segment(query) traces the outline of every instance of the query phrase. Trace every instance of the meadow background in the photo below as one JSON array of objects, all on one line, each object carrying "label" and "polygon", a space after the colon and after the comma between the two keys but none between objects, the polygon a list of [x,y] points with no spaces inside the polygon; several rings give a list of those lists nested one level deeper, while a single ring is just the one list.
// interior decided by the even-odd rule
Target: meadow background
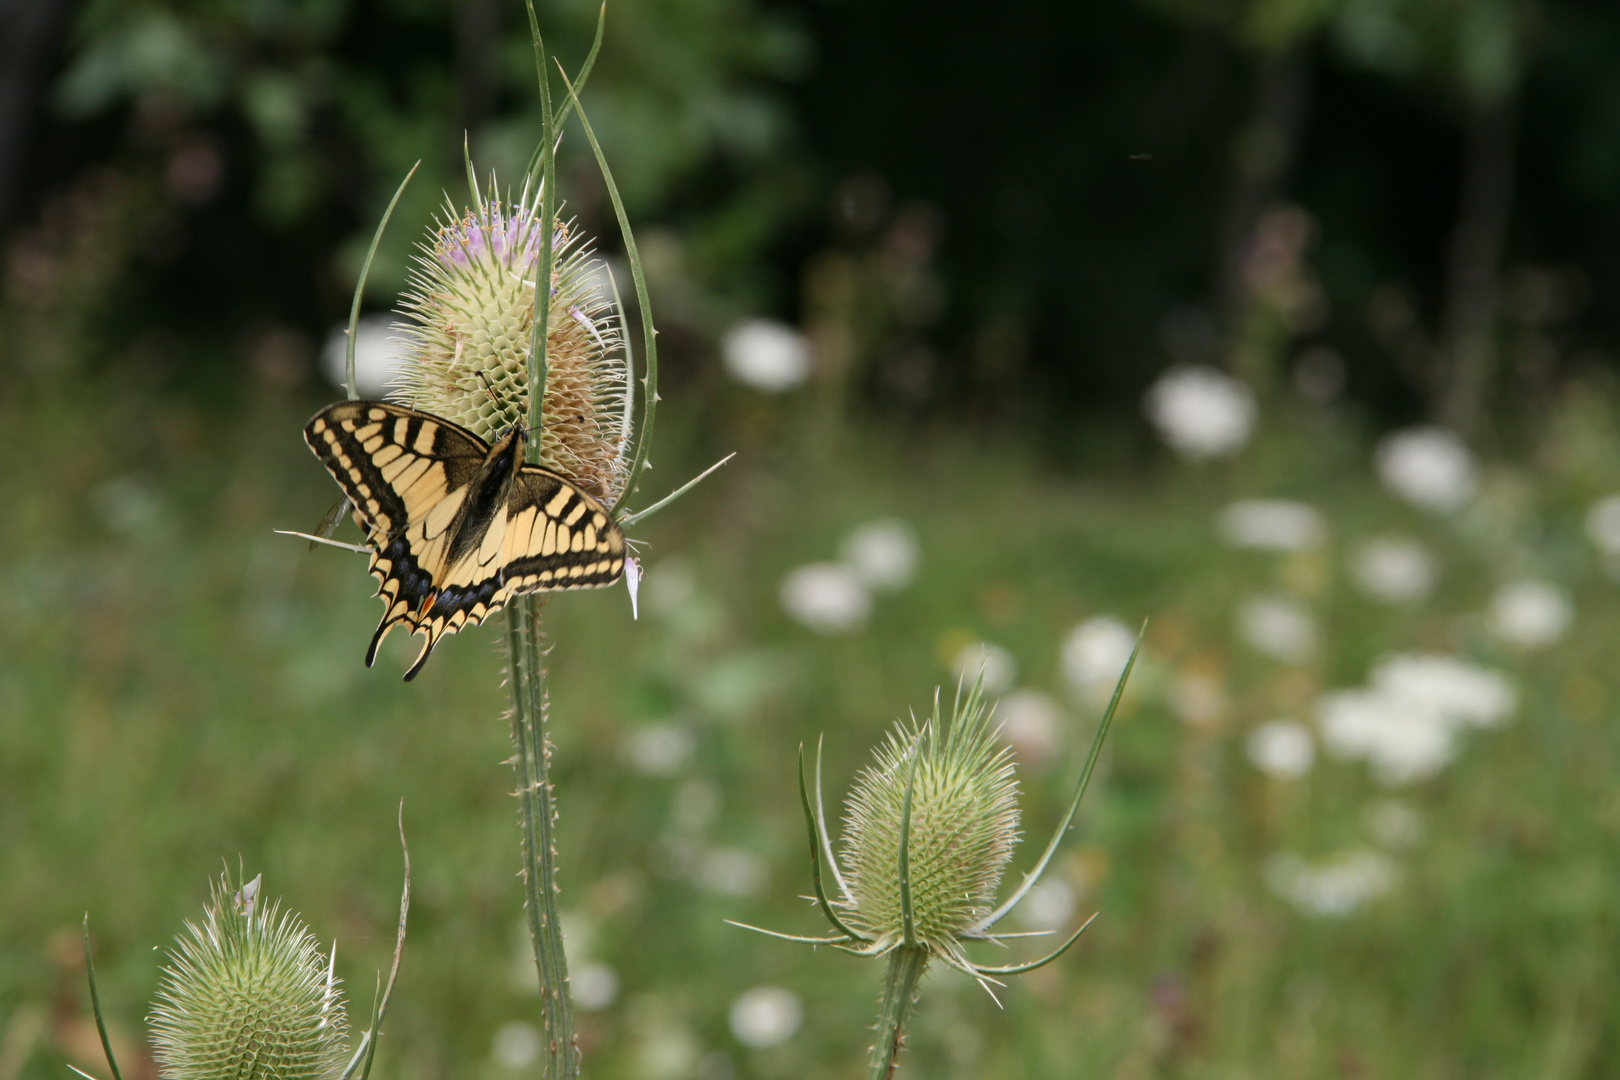
[{"label": "meadow background", "polygon": [[[1150,618],[1143,658],[1081,816],[1021,928],[1101,918],[1069,955],[991,998],[949,971],[927,979],[902,1076],[1568,1079],[1612,1075],[1620,1058],[1620,785],[1615,784],[1620,518],[1620,11],[1566,0],[1169,0],[989,5],[937,0],[615,0],[587,104],[639,226],[666,368],[649,497],[732,450],[736,460],[636,534],[648,569],[637,620],[622,588],[549,603],[563,887],[587,1076],[658,1080],[858,1076],[880,981],[877,965],[748,935],[723,918],[816,934],[794,776],[797,747],[823,736],[832,804],[893,720],[982,663],[1019,761],[1025,831],[1038,847],[1058,817],[1136,626]],[[377,1075],[415,1080],[533,1076],[538,1010],[522,913],[498,633],[485,628],[446,640],[415,684],[397,679],[414,650],[394,639],[370,671],[360,661],[378,611],[360,558],[272,533],[312,527],[335,495],[299,430],[337,391],[325,361],[373,226],[404,170],[422,160],[369,283],[368,313],[385,317],[438,204],[462,198],[462,131],[482,168],[513,176],[538,135],[522,10],[507,0],[33,0],[0,9],[0,1080],[104,1075],[83,989],[79,920],[90,912],[104,999],[130,1080],[151,1080],[143,1027],[164,950],[224,867],[256,873],[336,951],[358,1017],[391,951],[400,880],[399,801],[415,867],[410,936]],[[565,209],[618,261],[605,195],[573,132],[562,148]],[[595,23],[592,3],[539,4],[553,49],[574,67]],[[382,321],[361,358],[380,377],[390,360]]]}]

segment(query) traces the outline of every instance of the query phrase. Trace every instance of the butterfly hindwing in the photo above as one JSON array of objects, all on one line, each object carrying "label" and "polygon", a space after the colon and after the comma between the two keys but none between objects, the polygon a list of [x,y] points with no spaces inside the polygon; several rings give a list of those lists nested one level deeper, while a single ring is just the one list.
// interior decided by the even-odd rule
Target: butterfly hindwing
[{"label": "butterfly hindwing", "polygon": [[622,576],[626,551],[623,533],[601,503],[556,474],[533,466],[522,469],[510,498],[507,548],[502,555],[506,579],[514,593],[561,589],[590,588],[613,584]]},{"label": "butterfly hindwing", "polygon": [[547,590],[587,588],[612,584],[624,573],[624,535],[602,504],[557,473],[522,463],[523,432],[509,432],[492,447],[467,430],[427,413],[379,402],[342,402],[324,409],[305,426],[306,441],[345,491],[372,550],[370,566],[386,609],[367,651],[369,667],[384,636],[400,622],[427,639],[405,678],[413,679],[441,636],[482,621],[516,595]]}]

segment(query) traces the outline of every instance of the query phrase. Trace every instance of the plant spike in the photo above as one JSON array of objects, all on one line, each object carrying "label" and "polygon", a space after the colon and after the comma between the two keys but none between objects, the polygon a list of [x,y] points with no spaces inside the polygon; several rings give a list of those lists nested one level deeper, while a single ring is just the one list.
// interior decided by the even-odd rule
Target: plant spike
[{"label": "plant spike", "polygon": [[904,946],[913,946],[917,944],[915,929],[915,917],[912,904],[911,885],[910,856],[909,851],[915,781],[920,758],[919,750],[923,735],[919,735],[911,750],[911,759],[902,806],[898,856],[898,875]]},{"label": "plant spike", "polygon": [[656,416],[657,392],[657,375],[656,332],[653,324],[643,265],[621,194],[592,127],[567,74],[563,72],[562,77],[569,90],[574,109],[595,157],[614,208],[630,265],[638,303],[638,315],[643,331],[646,372],[643,381],[643,418],[624,491],[611,509],[616,514],[624,502],[635,490],[645,465]]},{"label": "plant spike", "polygon": [[1057,959],[1072,946],[1098,917],[1098,913],[1093,913],[1064,943],[1046,957],[1031,962],[998,967],[970,964],[971,973],[981,976],[1008,976],[1021,974],[1035,970]]},{"label": "plant spike", "polygon": [[821,861],[824,850],[836,876],[836,861],[826,845],[825,835],[816,815],[812,811],[805,778],[803,744],[799,750],[799,785],[802,805],[808,829],[811,854],[812,876],[816,899],[829,923],[848,940],[870,943],[871,939],[863,936],[850,929],[837,915],[825,892],[821,871]]},{"label": "plant spike", "polygon": [[844,901],[850,902],[852,897],[833,852],[825,820],[823,797],[822,770],[822,755],[824,736],[818,736],[815,781],[816,798],[815,807],[816,822],[821,838],[823,856],[830,868]]},{"label": "plant spike", "polygon": [[1036,866],[1024,875],[1022,883],[1008,899],[970,929],[975,933],[981,933],[993,926],[1016,906],[1039,880],[1053,857],[1063,837],[1073,820],[1090,780],[1106,736],[1141,648],[1147,625],[1144,620],[1134,647],[1122,672],[1094,739],[1072,799],[1066,812]]},{"label": "plant spike", "polygon": [[349,401],[357,400],[355,356],[357,328],[365,283],[388,222],[408,184],[421,164],[420,160],[413,165],[404,178],[389,203],[375,233],[358,277],[351,306],[346,353],[346,388]]}]

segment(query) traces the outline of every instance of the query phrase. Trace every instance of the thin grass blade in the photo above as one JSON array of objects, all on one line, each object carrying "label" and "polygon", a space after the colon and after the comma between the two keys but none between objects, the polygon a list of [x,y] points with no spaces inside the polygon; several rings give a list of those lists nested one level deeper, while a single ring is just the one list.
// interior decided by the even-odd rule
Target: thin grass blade
[{"label": "thin grass blade", "polygon": [[100,1003],[94,968],[91,944],[88,926],[88,913],[86,912],[82,925],[83,939],[87,976],[93,1012],[101,1044],[114,1080],[123,1080],[111,1044]]}]

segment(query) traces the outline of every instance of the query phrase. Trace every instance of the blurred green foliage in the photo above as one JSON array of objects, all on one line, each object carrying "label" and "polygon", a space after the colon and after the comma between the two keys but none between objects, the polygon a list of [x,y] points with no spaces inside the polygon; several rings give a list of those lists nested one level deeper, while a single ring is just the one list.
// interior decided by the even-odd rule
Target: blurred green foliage
[{"label": "blurred green foliage", "polygon": [[[856,1068],[878,983],[874,966],[761,939],[721,924],[722,917],[814,932],[793,768],[797,745],[827,735],[829,799],[837,800],[895,716],[926,703],[964,641],[991,640],[1016,660],[1016,684],[1061,701],[1052,752],[1020,768],[1026,830],[1040,836],[1060,812],[1097,716],[1097,700],[1067,692],[1060,653],[1071,627],[1096,614],[1152,619],[1145,659],[1100,777],[1055,870],[1102,919],[1063,962],[1016,982],[999,1010],[973,985],[942,971],[928,981],[905,1067],[914,1076],[1202,1075],[1233,1070],[1256,1076],[1602,1075],[1620,1033],[1613,954],[1617,905],[1613,636],[1620,596],[1580,534],[1586,501],[1620,485],[1613,403],[1573,398],[1538,473],[1492,470],[1476,510],[1453,525],[1400,506],[1370,483],[1355,425],[1333,412],[1278,419],[1239,463],[1075,480],[1041,474],[1018,449],[945,436],[918,443],[883,430],[846,433],[835,456],[805,455],[802,410],[730,393],[702,425],[672,399],[659,473],[676,476],[723,445],[750,449],[715,481],[638,532],[650,567],[638,622],[618,589],[549,604],[564,886],[576,961],[611,965],[620,995],[584,1019],[588,1074],[602,1077],[845,1076]],[[196,912],[220,859],[241,859],[330,939],[359,1010],[390,950],[400,871],[393,818],[401,797],[416,873],[411,938],[379,1067],[385,1076],[507,1076],[490,1049],[503,1026],[535,1015],[519,891],[497,634],[471,630],[446,643],[416,684],[397,681],[411,646],[393,642],[372,671],[360,663],[376,607],[359,559],[269,532],[310,524],[332,492],[296,434],[319,397],[261,383],[232,411],[125,379],[13,399],[5,407],[0,695],[0,1002],[13,1080],[57,1076],[64,1056],[96,1072],[76,945],[79,916],[91,911],[104,997],[131,1062],[165,940]],[[1279,715],[1308,720],[1316,694],[1362,681],[1377,656],[1399,649],[1460,652],[1510,672],[1522,701],[1510,726],[1473,735],[1450,771],[1398,793],[1421,828],[1387,855],[1399,872],[1391,892],[1337,919],[1294,910],[1267,887],[1267,862],[1282,850],[1314,861],[1368,843],[1365,811],[1385,797],[1360,763],[1324,760],[1300,780],[1269,779],[1246,759],[1248,734]],[[903,592],[878,597],[865,630],[823,639],[783,615],[776,585],[794,565],[830,558],[853,524],[894,515],[921,534],[920,576]],[[1500,575],[1530,569],[1576,595],[1576,628],[1556,649],[1522,654],[1491,637],[1481,614]],[[1222,548],[1211,519],[1230,497],[1255,494],[1304,496],[1328,517],[1328,542],[1288,556]],[[1441,559],[1440,590],[1427,602],[1392,609],[1358,593],[1346,565],[1362,539],[1395,528],[1421,537]],[[1232,627],[1244,596],[1283,592],[1311,611],[1321,648],[1290,664],[1257,653]],[[806,1003],[804,1029],[779,1046],[750,1050],[727,1030],[730,1002],[760,983],[789,988]],[[1178,718],[1189,677],[1207,694],[1201,723]],[[654,728],[689,751],[649,757],[639,739]]]}]

